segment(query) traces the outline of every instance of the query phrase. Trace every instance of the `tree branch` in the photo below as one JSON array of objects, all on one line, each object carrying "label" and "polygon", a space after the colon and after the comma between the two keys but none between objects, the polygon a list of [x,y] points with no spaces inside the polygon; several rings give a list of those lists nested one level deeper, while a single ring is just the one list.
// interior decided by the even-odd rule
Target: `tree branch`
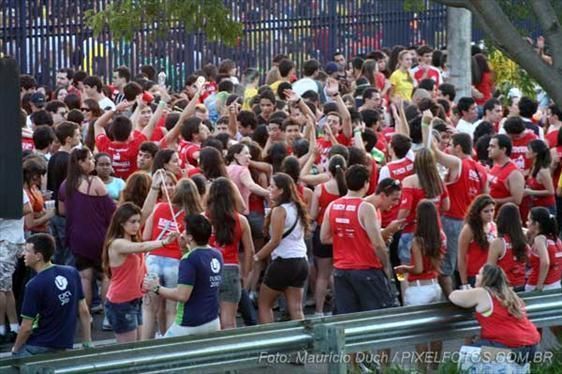
[{"label": "tree branch", "polygon": [[562,73],[562,31],[559,20],[556,13],[549,0],[532,0],[531,5],[543,30],[545,38],[552,52],[553,64],[555,69]]},{"label": "tree branch", "polygon": [[[501,47],[509,56],[532,76],[549,94],[558,105],[562,105],[562,75],[552,66],[546,63],[536,54],[531,45],[521,37],[519,33],[496,0],[432,0],[441,4],[464,8],[470,10],[475,17],[482,25],[484,29]],[[559,55],[558,60],[562,59]]]}]

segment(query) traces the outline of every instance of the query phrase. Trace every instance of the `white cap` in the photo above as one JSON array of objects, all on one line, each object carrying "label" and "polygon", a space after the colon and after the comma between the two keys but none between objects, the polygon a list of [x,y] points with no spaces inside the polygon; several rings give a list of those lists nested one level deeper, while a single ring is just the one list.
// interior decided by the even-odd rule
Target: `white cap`
[{"label": "white cap", "polygon": [[519,88],[515,87],[514,87],[509,90],[508,95],[509,98],[520,98],[523,96],[521,91]]}]

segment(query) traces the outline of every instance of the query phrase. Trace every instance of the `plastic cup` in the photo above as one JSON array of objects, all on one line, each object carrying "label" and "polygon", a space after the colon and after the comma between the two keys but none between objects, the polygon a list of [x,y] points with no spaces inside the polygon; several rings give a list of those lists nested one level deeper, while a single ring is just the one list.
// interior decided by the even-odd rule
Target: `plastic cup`
[{"label": "plastic cup", "polygon": [[55,207],[55,200],[47,200],[45,203],[45,208],[48,210],[54,209]]}]

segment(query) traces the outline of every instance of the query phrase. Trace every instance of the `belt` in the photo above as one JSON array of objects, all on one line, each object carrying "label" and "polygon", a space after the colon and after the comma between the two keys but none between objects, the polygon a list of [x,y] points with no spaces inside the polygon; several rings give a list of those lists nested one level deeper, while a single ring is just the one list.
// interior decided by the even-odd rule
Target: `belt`
[{"label": "belt", "polygon": [[433,279],[419,280],[409,282],[409,286],[411,287],[418,286],[422,286],[438,284],[437,280],[434,277]]}]

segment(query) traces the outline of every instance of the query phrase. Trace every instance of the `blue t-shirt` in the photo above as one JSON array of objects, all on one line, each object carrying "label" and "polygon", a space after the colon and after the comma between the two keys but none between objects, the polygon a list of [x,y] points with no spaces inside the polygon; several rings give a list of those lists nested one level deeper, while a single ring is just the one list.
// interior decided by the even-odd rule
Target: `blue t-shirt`
[{"label": "blue t-shirt", "polygon": [[178,287],[187,286],[193,287],[189,300],[185,303],[177,303],[176,324],[187,327],[195,327],[209,322],[217,318],[219,314],[219,290],[222,279],[223,258],[219,251],[209,247],[204,248],[197,248],[185,254],[180,261],[178,277]]},{"label": "blue t-shirt", "polygon": [[74,337],[77,321],[79,301],[84,298],[79,272],[73,267],[53,265],[40,272],[27,283],[21,313],[22,318],[34,320],[32,333],[26,344],[49,348],[66,349],[73,347]]},{"label": "blue t-shirt", "polygon": [[122,190],[124,190],[126,183],[121,178],[113,177],[112,181],[110,183],[106,184],[105,185],[108,192],[108,195],[114,200],[119,200],[120,194]]}]

